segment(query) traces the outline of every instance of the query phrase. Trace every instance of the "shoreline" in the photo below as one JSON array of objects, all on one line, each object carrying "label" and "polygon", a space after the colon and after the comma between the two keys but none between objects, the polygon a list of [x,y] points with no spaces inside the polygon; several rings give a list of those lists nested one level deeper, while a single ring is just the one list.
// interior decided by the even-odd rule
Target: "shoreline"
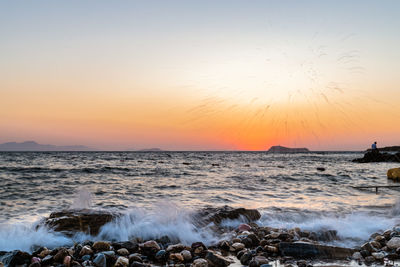
[{"label": "shoreline", "polygon": [[[253,267],[284,266],[344,266],[364,264],[386,265],[400,258],[400,227],[395,226],[390,230],[378,233],[372,233],[368,241],[354,248],[348,248],[332,246],[333,241],[340,239],[336,231],[332,230],[317,232],[311,232],[297,227],[292,229],[276,228],[260,225],[255,222],[260,217],[258,210],[236,209],[225,207],[224,209],[208,211],[198,218],[199,227],[207,227],[221,234],[218,242],[207,246],[199,240],[190,244],[182,244],[180,240],[172,239],[166,235],[156,239],[131,238],[130,241],[112,241],[113,237],[101,241],[93,231],[93,240],[88,240],[69,245],[48,248],[40,246],[32,246],[30,252],[15,251],[7,252],[0,252],[0,261],[6,266],[24,265],[32,267],[49,266],[99,266],[103,267],[117,266],[143,267],[152,265],[157,266],[192,266],[196,267],[217,266],[248,266]],[[68,211],[58,212],[62,227],[72,227],[71,234],[77,234],[80,230],[74,228],[73,223],[89,225],[98,222],[99,216],[104,218],[105,213],[93,213],[89,210],[76,210],[71,212],[70,220],[62,222],[62,218],[68,218]],[[247,223],[242,223],[235,227],[224,225],[226,218],[235,219],[246,219]],[[69,233],[67,228],[63,229],[54,224],[44,222],[48,227],[65,234]],[[110,217],[102,222],[103,224],[95,231],[99,231],[101,227],[112,221]],[[51,214],[47,220],[54,219],[57,215]],[[75,220],[76,213],[81,216],[79,220]],[[94,231],[94,228],[86,228],[82,230]]]}]

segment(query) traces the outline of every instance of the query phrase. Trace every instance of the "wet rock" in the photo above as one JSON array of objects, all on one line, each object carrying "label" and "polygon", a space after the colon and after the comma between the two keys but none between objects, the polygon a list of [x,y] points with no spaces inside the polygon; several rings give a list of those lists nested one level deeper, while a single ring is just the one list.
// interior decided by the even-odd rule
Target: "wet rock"
[{"label": "wet rock", "polygon": [[138,251],[139,247],[138,243],[137,242],[129,241],[125,241],[123,242],[115,242],[111,243],[111,245],[114,249],[118,250],[122,248],[128,249],[129,253],[134,253]]},{"label": "wet rock", "polygon": [[209,251],[206,255],[206,258],[209,264],[210,265],[218,267],[222,267],[227,266],[230,264],[230,261],[229,261],[225,258],[224,257],[214,253],[214,252]]},{"label": "wet rock", "polygon": [[69,256],[66,256],[63,260],[63,264],[68,267],[70,267],[71,261],[71,259],[72,261],[71,256],[67,255]]},{"label": "wet rock", "polygon": [[[260,267],[272,267],[272,265],[268,264],[264,264],[260,265]],[[285,266],[286,266],[286,265],[285,264]]]},{"label": "wet rock", "polygon": [[54,261],[60,263],[62,263],[65,257],[69,255],[69,253],[67,249],[63,248],[59,249],[56,255],[54,255]]},{"label": "wet rock", "polygon": [[251,226],[247,224],[241,224],[238,226],[238,230],[242,232],[243,231],[247,231],[251,230]]},{"label": "wet rock", "polygon": [[292,243],[284,242],[279,243],[279,250],[283,256],[292,256],[296,258],[307,259],[307,258],[330,259],[345,259],[352,256],[355,251],[352,249],[344,248],[340,247],[326,246],[314,244],[298,242]]},{"label": "wet rock", "polygon": [[367,243],[364,243],[361,247],[362,250],[366,250],[370,252],[370,253],[375,252],[378,250],[372,246],[370,242],[365,242]]},{"label": "wet rock", "polygon": [[85,255],[89,255],[93,254],[93,250],[88,246],[83,246],[79,253],[80,258],[81,257]]},{"label": "wet rock", "polygon": [[115,267],[125,267],[129,266],[129,260],[125,257],[122,256],[118,257],[118,258],[114,266]]},{"label": "wet rock", "polygon": [[260,241],[258,237],[254,234],[250,234],[247,236],[250,240],[251,239],[252,243],[252,247],[253,245],[254,247],[259,245],[260,243]]},{"label": "wet rock", "polygon": [[242,243],[234,243],[233,242],[232,247],[234,250],[235,251],[239,251],[245,248],[245,245]]},{"label": "wet rock", "polygon": [[89,261],[91,259],[91,255],[85,255],[80,258],[84,261]]},{"label": "wet rock", "polygon": [[167,254],[165,250],[159,250],[155,255],[155,259],[159,261],[165,261],[167,256]]},{"label": "wet rock", "polygon": [[372,151],[364,154],[363,158],[360,158],[352,160],[354,162],[360,163],[377,162],[400,162],[400,153],[392,154],[386,153],[372,152]]},{"label": "wet rock", "polygon": [[267,264],[269,263],[267,262],[269,262],[267,258],[263,256],[255,256],[255,258],[259,263],[260,265]]},{"label": "wet rock", "polygon": [[184,245],[179,243],[180,244],[169,245],[166,250],[166,251],[172,253],[170,252],[174,253],[182,251],[185,247]]},{"label": "wet rock", "polygon": [[204,258],[200,258],[193,261],[193,267],[208,267],[208,264],[207,260],[203,259]]},{"label": "wet rock", "polygon": [[181,255],[182,255],[185,261],[187,261],[187,262],[191,260],[192,258],[191,252],[187,250],[183,250],[182,252],[181,250]]},{"label": "wet rock", "polygon": [[183,262],[184,260],[184,258],[181,253],[172,253],[169,255],[169,259],[175,262]]},{"label": "wet rock", "polygon": [[270,246],[268,245],[264,247],[264,250],[271,253],[278,253],[278,248],[274,246]]},{"label": "wet rock", "polygon": [[93,264],[94,262],[95,266],[100,267],[107,267],[106,262],[106,256],[104,254],[100,253],[98,253],[93,260]]},{"label": "wet rock", "polygon": [[240,258],[240,260],[241,264],[246,265],[248,265],[251,260],[253,256],[254,255],[250,252],[245,252]]},{"label": "wet rock", "polygon": [[37,262],[41,262],[41,259],[37,257],[32,257],[31,259],[31,263]]},{"label": "wet rock", "polygon": [[50,254],[51,251],[49,250],[45,247],[44,247],[37,256],[40,256],[38,257],[43,258]]},{"label": "wet rock", "polygon": [[367,250],[361,250],[360,253],[362,256],[364,258],[368,256],[371,256],[371,253]]},{"label": "wet rock", "polygon": [[373,255],[372,256],[377,260],[383,260],[383,259],[385,256],[386,255],[382,252],[375,252],[371,254]]},{"label": "wet rock", "polygon": [[[142,255],[138,253],[134,253],[134,254],[129,255],[129,262],[131,263],[136,261],[137,262],[143,262],[143,260],[141,256]],[[164,255],[165,254],[165,250],[161,250],[164,251]]]},{"label": "wet rock", "polygon": [[365,262],[369,264],[374,262],[375,260],[376,259],[372,256],[369,256],[365,257]]},{"label": "wet rock", "polygon": [[364,258],[363,257],[360,252],[354,252],[352,256],[352,259],[356,260],[360,260]]},{"label": "wet rock", "polygon": [[128,266],[131,267],[149,267],[150,265],[135,261],[133,262]]},{"label": "wet rock", "polygon": [[317,167],[316,169],[319,171],[324,171],[327,169],[323,167]]},{"label": "wet rock", "polygon": [[372,247],[376,249],[377,250],[381,249],[382,247],[382,246],[379,242],[375,241],[371,241],[370,243]]},{"label": "wet rock", "polygon": [[224,220],[228,219],[233,220],[243,218],[250,222],[255,221],[261,218],[261,214],[256,209],[234,208],[227,206],[220,208],[207,208],[203,210],[195,216],[197,222],[201,222],[205,225],[213,221],[217,226]]},{"label": "wet rock", "polygon": [[8,252],[3,255],[0,254],[0,262],[2,262],[5,266],[9,266],[22,265],[27,264],[27,265],[31,263],[31,256],[29,253],[17,250],[10,252]]},{"label": "wet rock", "polygon": [[160,247],[156,241],[152,240],[148,241],[144,243],[143,242],[143,247],[145,248],[149,248],[157,250],[157,251],[160,250]]},{"label": "wet rock", "polygon": [[[29,267],[41,267],[41,263],[39,262],[34,262],[30,264]],[[1,266],[2,266],[1,262],[0,265]]]},{"label": "wet rock", "polygon": [[386,246],[391,249],[396,249],[400,247],[400,237],[395,237],[397,236],[393,237],[386,243]]},{"label": "wet rock", "polygon": [[230,243],[228,241],[224,240],[219,243],[219,248],[223,250],[230,250],[231,248]]},{"label": "wet rock", "polygon": [[103,241],[98,241],[94,243],[93,246],[92,246],[95,251],[109,251],[110,249],[110,243]]},{"label": "wet rock", "polygon": [[117,254],[121,255],[122,256],[128,256],[129,254],[129,253],[128,249],[124,248],[121,248],[117,250]]},{"label": "wet rock", "polygon": [[251,267],[259,267],[260,265],[260,263],[254,258],[249,262],[248,266]]},{"label": "wet rock", "polygon": [[196,242],[191,245],[191,250],[194,255],[201,256],[205,256],[205,255],[207,252],[207,247],[201,242]]},{"label": "wet rock", "polygon": [[45,266],[47,265],[51,265],[53,262],[53,257],[52,255],[48,255],[42,259],[41,264],[41,265]]},{"label": "wet rock", "polygon": [[93,235],[97,235],[99,233],[99,229],[105,224],[112,221],[120,215],[104,211],[88,210],[67,210],[65,211],[55,212],[51,213],[49,217],[45,219],[44,224],[49,227],[56,231],[64,233],[68,235],[72,235],[77,232],[82,232]]}]

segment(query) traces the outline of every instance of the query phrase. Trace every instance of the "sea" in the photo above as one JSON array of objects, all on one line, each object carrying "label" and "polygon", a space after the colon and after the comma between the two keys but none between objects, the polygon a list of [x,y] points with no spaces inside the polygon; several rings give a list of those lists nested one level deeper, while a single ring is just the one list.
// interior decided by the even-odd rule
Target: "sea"
[{"label": "sea", "polygon": [[[340,238],[332,244],[348,247],[359,246],[374,233],[390,229],[400,223],[400,188],[360,189],[354,187],[359,186],[390,185],[394,183],[386,178],[387,169],[399,167],[397,163],[353,163],[352,159],[362,157],[363,153],[347,152],[318,152],[287,154],[273,154],[265,152],[162,152],[0,152],[0,251],[20,250],[31,251],[34,245],[53,247],[71,244],[84,240],[109,239],[123,241],[138,237],[143,239],[156,238],[166,235],[187,244],[198,241],[211,245],[224,237],[208,228],[199,228],[193,221],[193,214],[207,207],[219,207],[226,206],[258,209],[262,216],[256,223],[260,225],[281,228],[299,227],[308,231],[336,230]],[[41,221],[53,211],[84,208],[98,209],[122,213],[123,218],[103,226],[98,236],[89,236],[81,233],[71,237],[53,231],[41,225]],[[233,227],[244,222],[239,219],[223,222]]]}]

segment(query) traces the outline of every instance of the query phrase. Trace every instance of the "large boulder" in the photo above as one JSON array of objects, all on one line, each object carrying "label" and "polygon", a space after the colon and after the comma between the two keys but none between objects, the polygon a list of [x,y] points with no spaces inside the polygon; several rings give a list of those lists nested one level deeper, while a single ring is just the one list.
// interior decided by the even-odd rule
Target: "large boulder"
[{"label": "large boulder", "polygon": [[299,242],[290,243],[288,242],[281,242],[279,245],[279,250],[283,256],[290,256],[295,258],[304,259],[346,259],[352,256],[355,250],[347,248],[339,247],[327,246],[309,243]]},{"label": "large boulder", "polygon": [[224,207],[216,208],[212,207],[206,208],[201,211],[196,216],[196,223],[202,222],[207,224],[212,222],[218,226],[222,221],[227,220],[243,219],[244,221],[249,222],[255,221],[261,218],[261,215],[258,210],[254,209],[238,208],[234,208],[227,206],[222,206]]},{"label": "large boulder", "polygon": [[51,228],[55,231],[62,232],[68,235],[72,235],[77,232],[82,232],[87,234],[96,235],[98,234],[101,227],[114,219],[119,216],[119,214],[107,212],[108,211],[93,210],[89,210],[85,209],[83,210],[68,210],[57,212],[51,213],[49,217],[45,219],[44,224]]},{"label": "large boulder", "polygon": [[400,152],[394,154],[375,152],[370,151],[372,152],[369,152],[365,153],[363,158],[354,159],[353,162],[361,163],[376,162],[400,162]]}]

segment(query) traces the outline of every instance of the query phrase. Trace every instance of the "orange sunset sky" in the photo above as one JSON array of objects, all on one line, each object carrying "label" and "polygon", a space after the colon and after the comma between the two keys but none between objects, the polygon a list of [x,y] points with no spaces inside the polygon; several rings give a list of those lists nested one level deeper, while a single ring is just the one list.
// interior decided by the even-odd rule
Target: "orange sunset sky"
[{"label": "orange sunset sky", "polygon": [[156,147],[168,150],[263,150],[278,144],[293,147],[307,147],[314,150],[364,150],[375,140],[379,146],[400,145],[400,33],[400,1],[108,1],[40,1],[1,1],[0,7],[0,142],[34,140],[40,143],[62,145],[84,145],[99,149],[112,150],[137,149]]}]

